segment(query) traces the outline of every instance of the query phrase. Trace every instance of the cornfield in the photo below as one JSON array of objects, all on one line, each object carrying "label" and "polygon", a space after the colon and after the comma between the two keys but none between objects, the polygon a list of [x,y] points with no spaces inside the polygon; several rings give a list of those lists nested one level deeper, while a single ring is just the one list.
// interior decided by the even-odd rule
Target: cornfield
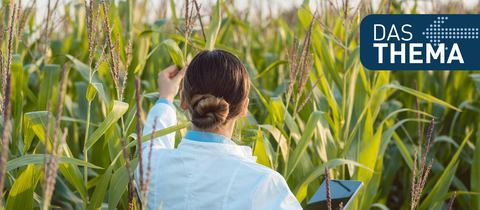
[{"label": "cornfield", "polygon": [[[212,4],[201,1],[160,0],[160,7],[152,11],[148,0],[126,0],[112,1],[94,0],[48,1],[43,21],[36,21],[37,1],[3,0],[0,15],[1,116],[0,209],[143,209],[146,188],[132,179],[132,173],[143,160],[138,158],[139,143],[176,131],[176,146],[190,127],[189,116],[177,108],[178,125],[150,134],[140,134],[148,111],[158,99],[157,73],[170,65],[185,66],[200,51],[206,49],[225,49],[237,55],[247,68],[252,82],[248,117],[237,119],[233,140],[239,144],[252,146],[258,163],[278,171],[284,178],[300,203],[305,206],[325,178],[326,167],[330,179],[361,180],[365,184],[348,209],[480,209],[480,149],[475,149],[480,143],[480,73],[475,71],[371,71],[363,67],[359,59],[359,26],[363,17],[370,14],[417,14],[421,13],[478,14],[478,7],[467,8],[456,2],[432,2],[393,0],[383,0],[377,5],[365,0],[353,4],[348,1],[321,0],[314,9],[307,0],[298,7],[279,11],[273,16],[272,6],[265,8],[253,1],[249,2],[246,10],[238,10],[233,0],[218,0]],[[456,196],[453,206],[448,199]],[[431,164],[425,172],[423,167]]]}]

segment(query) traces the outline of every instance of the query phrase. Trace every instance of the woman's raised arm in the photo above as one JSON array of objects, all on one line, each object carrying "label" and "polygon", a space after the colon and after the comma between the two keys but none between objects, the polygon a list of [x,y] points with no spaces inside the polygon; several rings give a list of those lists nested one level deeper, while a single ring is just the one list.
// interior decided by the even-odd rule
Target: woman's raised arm
[{"label": "woman's raised arm", "polygon": [[[144,136],[152,133],[153,129],[153,125],[155,124],[155,118],[157,121],[155,131],[161,130],[165,128],[173,126],[177,124],[176,113],[176,109],[172,102],[179,90],[179,85],[181,81],[185,74],[186,68],[179,71],[175,66],[170,66],[158,74],[159,99],[152,108],[148,114],[144,128],[142,132]],[[154,139],[154,148],[162,148],[173,149],[175,141],[175,133],[171,133],[164,136]],[[150,146],[150,142],[148,141],[142,144],[143,150]]]}]

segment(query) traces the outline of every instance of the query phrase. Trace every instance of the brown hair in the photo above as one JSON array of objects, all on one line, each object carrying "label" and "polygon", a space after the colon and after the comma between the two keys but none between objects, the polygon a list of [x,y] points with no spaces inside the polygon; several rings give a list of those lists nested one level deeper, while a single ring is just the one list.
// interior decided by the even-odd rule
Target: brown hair
[{"label": "brown hair", "polygon": [[248,96],[250,87],[250,79],[247,70],[240,60],[233,54],[224,50],[204,50],[194,57],[188,67],[184,81],[184,99],[188,109],[191,113],[193,125],[202,130],[207,130],[216,128],[224,124],[230,119],[238,116],[242,110],[244,103]]}]

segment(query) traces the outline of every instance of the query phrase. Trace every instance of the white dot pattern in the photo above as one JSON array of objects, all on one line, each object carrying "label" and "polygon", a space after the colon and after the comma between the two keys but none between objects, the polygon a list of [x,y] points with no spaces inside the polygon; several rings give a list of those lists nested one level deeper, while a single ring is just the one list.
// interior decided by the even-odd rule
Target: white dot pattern
[{"label": "white dot pattern", "polygon": [[[479,39],[478,32],[480,28],[442,28],[442,24],[443,24],[448,20],[448,16],[440,16],[429,25],[424,32],[422,32],[426,39],[435,46],[442,44],[441,40],[468,39]],[[448,46],[444,49],[448,50]]]}]

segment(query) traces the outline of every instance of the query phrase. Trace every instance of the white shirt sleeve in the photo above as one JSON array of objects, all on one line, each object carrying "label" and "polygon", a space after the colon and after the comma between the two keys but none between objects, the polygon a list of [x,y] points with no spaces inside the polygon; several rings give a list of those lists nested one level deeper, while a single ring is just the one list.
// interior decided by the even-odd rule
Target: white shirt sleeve
[{"label": "white shirt sleeve", "polygon": [[[143,131],[143,136],[151,134],[153,130],[153,126],[155,122],[155,117],[157,120],[155,131],[161,130],[175,125],[177,124],[176,111],[175,106],[169,101],[165,99],[159,99],[151,109],[148,114],[145,125]],[[153,148],[156,149],[160,148],[173,149],[175,142],[175,132],[171,133],[154,139]],[[145,149],[150,147],[150,141],[142,143],[142,149],[146,150]]]},{"label": "white shirt sleeve", "polygon": [[280,174],[274,172],[266,175],[260,182],[256,188],[252,198],[252,210],[302,210],[301,206],[296,198],[290,190],[285,180]]}]

